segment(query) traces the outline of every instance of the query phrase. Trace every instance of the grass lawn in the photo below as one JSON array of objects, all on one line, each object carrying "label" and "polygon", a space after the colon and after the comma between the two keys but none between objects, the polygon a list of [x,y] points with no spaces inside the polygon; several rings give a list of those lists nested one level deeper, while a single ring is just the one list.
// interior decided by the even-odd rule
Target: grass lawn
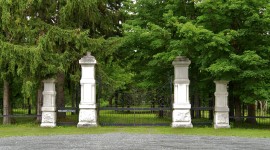
[{"label": "grass lawn", "polygon": [[215,129],[211,127],[195,127],[190,129],[184,128],[172,128],[168,126],[166,127],[107,127],[85,128],[78,128],[74,126],[69,126],[65,127],[61,126],[54,128],[42,128],[37,124],[22,124],[20,125],[0,125],[0,138],[4,137],[17,136],[33,136],[56,135],[60,135],[83,134],[95,134],[114,133],[121,132],[121,133],[144,134],[168,134],[189,135],[193,135],[216,136],[230,136],[247,137],[270,138],[270,129],[246,129],[242,128],[222,129]]},{"label": "grass lawn", "polygon": [[[123,132],[121,133],[144,134],[167,134],[190,135],[218,136],[230,136],[247,137],[270,138],[270,127],[268,123],[263,126],[261,125],[250,126],[242,125],[244,126],[239,126],[235,124],[231,124],[232,129],[215,129],[212,127],[195,127],[190,129],[186,128],[172,128],[169,126],[125,126],[121,127],[117,126],[104,126],[106,127],[101,126],[94,128],[78,128],[75,126],[59,126],[55,128],[40,128],[39,124],[35,124],[35,118],[22,118],[18,117],[20,118],[15,118],[14,124],[10,125],[0,125],[0,138],[14,136],[33,136],[56,135],[84,134],[97,134],[112,133],[116,133]],[[152,114],[142,113],[135,114],[139,117],[134,118],[134,114],[130,113],[123,114],[121,113],[114,113],[110,111],[102,111],[100,114],[100,121],[106,123],[106,122],[115,123],[126,123],[135,122],[139,124],[142,123],[152,123],[150,122],[166,123],[170,124],[172,119],[168,118],[163,119],[157,118],[157,113]],[[61,122],[77,122],[79,116],[75,115],[69,115],[66,119],[57,121]],[[203,122],[209,120],[198,120],[198,122]],[[2,118],[0,118],[0,122],[2,122]]]}]

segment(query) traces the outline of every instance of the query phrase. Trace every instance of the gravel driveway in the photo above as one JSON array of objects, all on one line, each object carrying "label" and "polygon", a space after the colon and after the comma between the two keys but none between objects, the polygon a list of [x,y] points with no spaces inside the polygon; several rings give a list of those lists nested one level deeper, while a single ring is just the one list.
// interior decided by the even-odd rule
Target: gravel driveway
[{"label": "gravel driveway", "polygon": [[123,150],[132,149],[137,150],[141,149],[145,150],[149,150],[192,149],[197,149],[195,150],[204,149],[222,149],[226,150],[231,149],[239,149],[252,150],[256,149],[257,150],[261,149],[270,150],[270,139],[265,138],[250,138],[228,137],[200,136],[167,135],[153,134],[139,134],[117,133],[109,133],[107,134],[76,135],[47,136],[38,136],[20,137],[16,137],[0,138],[0,150],[44,150],[42,149],[51,150],[64,150],[68,149],[81,150],[102,150],[106,149],[113,150]]}]

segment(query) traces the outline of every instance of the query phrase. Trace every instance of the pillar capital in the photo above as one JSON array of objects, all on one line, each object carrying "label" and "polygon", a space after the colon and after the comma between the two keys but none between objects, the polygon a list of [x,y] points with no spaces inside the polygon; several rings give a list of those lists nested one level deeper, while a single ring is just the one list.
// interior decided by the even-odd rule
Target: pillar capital
[{"label": "pillar capital", "polygon": [[191,63],[191,62],[187,57],[183,56],[177,56],[173,62],[173,64],[172,62],[173,66],[179,66],[186,67],[184,66],[188,67]]},{"label": "pillar capital", "polygon": [[97,63],[97,62],[94,56],[91,55],[91,52],[87,52],[87,54],[79,60],[79,64],[84,65],[91,65],[92,64],[93,65]]},{"label": "pillar capital", "polygon": [[56,80],[53,78],[51,78],[49,79],[44,80],[41,82],[46,83],[56,83]]},{"label": "pillar capital", "polygon": [[224,80],[215,80],[214,83],[219,84],[227,85],[229,82],[230,81]]},{"label": "pillar capital", "polygon": [[56,94],[55,90],[55,86],[56,80],[52,78],[51,79],[47,79],[42,81],[44,84],[44,88],[43,95],[46,93],[51,93],[54,94],[52,93]]}]

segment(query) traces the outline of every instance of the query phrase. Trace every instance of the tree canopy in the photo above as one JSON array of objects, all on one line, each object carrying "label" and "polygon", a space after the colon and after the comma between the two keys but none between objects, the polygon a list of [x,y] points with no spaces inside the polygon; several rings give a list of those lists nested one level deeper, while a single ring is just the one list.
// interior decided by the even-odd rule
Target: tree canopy
[{"label": "tree canopy", "polygon": [[[124,19],[124,14],[119,10],[122,0],[83,0],[79,1],[65,0],[51,0],[47,1],[37,0],[1,0],[0,13],[1,18],[0,27],[0,53],[1,79],[13,81],[11,78],[17,78],[14,80],[22,80],[23,86],[22,90],[26,95],[24,96],[30,96],[31,91],[40,81],[51,77],[55,77],[58,72],[64,72],[70,75],[73,80],[79,81],[79,68],[78,61],[87,51],[91,51],[97,58],[102,69],[106,70],[106,66],[103,61],[114,55],[117,46],[116,42],[120,41],[113,38],[122,34],[121,23]],[[114,65],[110,66],[113,70],[118,66],[116,62]],[[110,74],[110,71],[99,71],[101,73]],[[118,79],[110,79],[113,81],[118,81]]]},{"label": "tree canopy", "polygon": [[[191,70],[190,77],[192,81],[196,80],[204,83],[200,89],[204,89],[210,81],[217,80],[229,80],[235,96],[239,96],[245,102],[252,103],[256,100],[269,100],[270,85],[269,78],[270,72],[269,68],[270,48],[269,34],[270,28],[270,18],[269,14],[270,10],[270,4],[268,0],[258,2],[253,0],[244,1],[232,0],[218,0],[214,1],[206,0],[197,0],[193,1],[183,0],[173,0],[165,1],[153,0],[149,1],[143,0],[138,0],[135,4],[131,19],[125,22],[125,35],[130,51],[135,51],[137,63],[144,67],[155,66],[153,70],[145,69],[147,73],[140,72],[146,76],[154,76],[153,82],[157,82],[161,78],[165,77],[163,73],[170,69],[170,64],[176,55],[184,55],[190,58],[192,62],[190,70]],[[153,74],[158,75],[157,79]]]},{"label": "tree canopy", "polygon": [[256,100],[270,100],[270,71],[269,67],[270,61],[270,0],[247,0],[243,1],[235,0],[141,0],[82,0],[78,1],[70,0],[0,0],[0,14],[1,18],[0,27],[0,79],[9,81],[18,80],[23,84],[22,91],[26,97],[29,97],[40,81],[47,78],[56,76],[59,71],[68,74],[70,80],[79,81],[80,68],[78,61],[87,51],[91,51],[98,61],[97,69],[98,75],[104,83],[113,85],[114,90],[127,88],[130,83],[138,83],[138,86],[149,88],[157,86],[168,80],[173,74],[173,67],[171,63],[177,55],[184,55],[191,59],[192,63],[190,67],[191,91],[203,91],[212,86],[214,80],[229,80],[234,95],[239,97],[243,101],[252,103]]}]

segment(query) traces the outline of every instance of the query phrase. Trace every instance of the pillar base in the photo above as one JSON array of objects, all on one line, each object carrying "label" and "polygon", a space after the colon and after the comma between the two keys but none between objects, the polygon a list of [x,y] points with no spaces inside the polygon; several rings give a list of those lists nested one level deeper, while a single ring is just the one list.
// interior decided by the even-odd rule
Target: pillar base
[{"label": "pillar base", "polygon": [[43,127],[56,127],[56,112],[50,111],[46,112],[42,112],[42,121],[40,126]]},{"label": "pillar base", "polygon": [[56,127],[56,123],[41,123],[40,127],[48,127],[52,128]]},{"label": "pillar base", "polygon": [[83,122],[79,122],[77,125],[78,128],[84,128],[93,127],[97,127],[98,126],[97,123],[91,123]]},{"label": "pillar base", "polygon": [[171,128],[193,128],[193,127],[192,123],[183,123],[177,122],[173,122],[171,126],[173,127]]},{"label": "pillar base", "polygon": [[217,112],[215,112],[214,115],[214,127],[215,129],[220,128],[230,128],[229,121],[229,111],[222,111],[224,112],[219,111]]},{"label": "pillar base", "polygon": [[177,109],[173,110],[173,114],[172,119],[173,117],[172,127],[175,128],[192,128],[193,126],[191,122],[191,119],[190,110],[185,108],[186,109]]},{"label": "pillar base", "polygon": [[97,127],[97,113],[95,109],[88,109],[80,108],[79,119],[79,124],[78,122],[77,127]]},{"label": "pillar base", "polygon": [[225,125],[219,124],[216,125],[215,123],[214,127],[215,129],[224,128],[230,128],[230,125],[224,124]]}]

